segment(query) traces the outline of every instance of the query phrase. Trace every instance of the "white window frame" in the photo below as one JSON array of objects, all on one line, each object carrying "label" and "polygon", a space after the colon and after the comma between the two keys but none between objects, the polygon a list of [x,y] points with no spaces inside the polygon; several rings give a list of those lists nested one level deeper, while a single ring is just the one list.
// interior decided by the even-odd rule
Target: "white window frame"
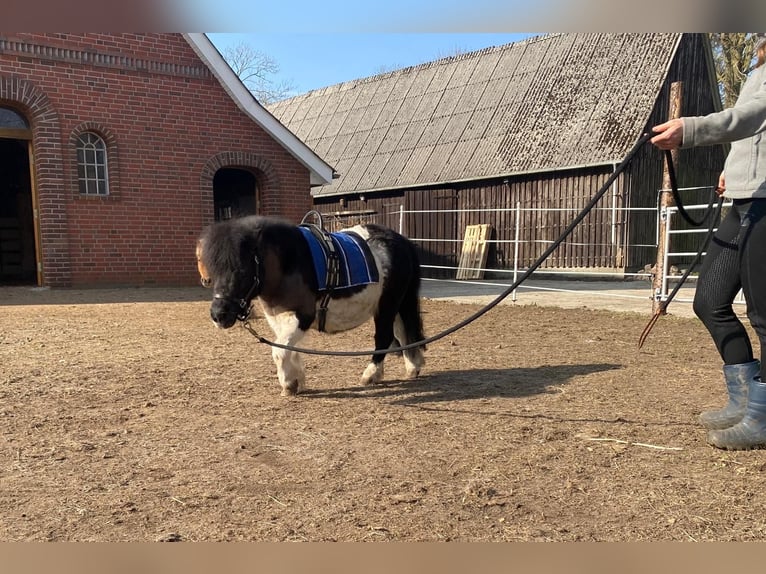
[{"label": "white window frame", "polygon": [[84,132],[77,137],[77,162],[79,190],[81,195],[90,196],[109,196],[109,189],[107,147],[102,137],[93,132]]}]

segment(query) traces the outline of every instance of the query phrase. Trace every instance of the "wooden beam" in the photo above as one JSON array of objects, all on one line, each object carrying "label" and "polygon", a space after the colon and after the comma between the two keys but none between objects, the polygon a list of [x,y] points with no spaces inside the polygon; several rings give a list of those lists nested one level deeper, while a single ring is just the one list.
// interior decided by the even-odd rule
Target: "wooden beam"
[{"label": "wooden beam", "polygon": [[[668,223],[666,213],[667,208],[675,205],[671,190],[671,184],[667,164],[663,163],[662,191],[660,195],[660,215],[658,245],[652,285],[654,297],[652,313],[657,313],[661,308],[661,301],[659,296],[662,292],[665,260],[665,256],[669,247],[666,240],[666,235]],[[681,117],[683,86],[682,82],[673,82],[670,87],[670,96],[668,120]],[[671,151],[672,159],[676,173],[678,173],[678,149]],[[667,312],[663,308],[662,315]]]}]

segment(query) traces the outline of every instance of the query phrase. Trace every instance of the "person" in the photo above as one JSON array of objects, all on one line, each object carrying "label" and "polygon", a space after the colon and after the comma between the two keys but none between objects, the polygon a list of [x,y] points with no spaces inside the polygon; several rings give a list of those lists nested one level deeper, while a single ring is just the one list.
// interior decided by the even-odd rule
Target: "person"
[{"label": "person", "polygon": [[733,107],[704,116],[676,118],[653,127],[652,143],[661,150],[727,143],[732,143],[715,191],[732,201],[732,206],[722,220],[707,250],[700,270],[693,305],[694,311],[708,330],[723,361],[723,372],[728,394],[728,403],[721,409],[701,413],[700,422],[708,429],[707,442],[718,448],[736,450],[766,447],[766,383],[764,367],[755,357],[748,332],[733,310],[733,300],[741,288],[745,297],[748,319],[760,342],[760,357],[765,361],[766,339],[766,133],[766,34],[760,34],[756,49],[756,66],[747,78]]}]

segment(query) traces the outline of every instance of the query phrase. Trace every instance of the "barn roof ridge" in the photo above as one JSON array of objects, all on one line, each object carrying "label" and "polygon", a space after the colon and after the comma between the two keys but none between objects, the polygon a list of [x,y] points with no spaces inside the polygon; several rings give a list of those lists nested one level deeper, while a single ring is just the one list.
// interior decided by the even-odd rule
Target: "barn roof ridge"
[{"label": "barn roof ridge", "polygon": [[498,46],[494,46],[327,87],[272,104],[268,109],[340,173],[332,184],[315,189],[314,195],[335,195],[367,190],[419,187],[436,183],[565,169],[573,165],[604,165],[624,156],[645,128],[684,33],[552,33]]},{"label": "barn roof ridge", "polygon": [[287,100],[321,94],[325,91],[340,90],[344,88],[353,89],[358,85],[387,79],[391,77],[414,72],[418,70],[445,64],[462,59],[468,59],[478,57],[490,52],[507,49],[513,46],[519,46],[529,43],[533,43],[549,39],[563,33],[550,33],[533,36],[516,41],[487,47],[476,50],[455,54],[401,68],[333,84],[314,89],[290,98],[285,98]]}]

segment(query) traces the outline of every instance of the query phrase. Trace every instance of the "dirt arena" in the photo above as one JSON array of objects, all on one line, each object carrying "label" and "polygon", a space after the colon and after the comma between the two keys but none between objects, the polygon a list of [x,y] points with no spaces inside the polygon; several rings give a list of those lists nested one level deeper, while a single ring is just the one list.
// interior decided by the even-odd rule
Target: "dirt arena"
[{"label": "dirt arena", "polygon": [[[719,362],[708,336],[696,318],[663,317],[640,352],[636,342],[648,318],[647,314],[502,304],[466,328],[429,346],[423,377],[406,381],[400,357],[388,356],[385,384],[363,388],[357,383],[368,359],[306,356],[309,391],[295,398],[281,398],[269,350],[240,328],[218,331],[208,318],[208,292],[201,289],[49,290],[2,288],[0,296],[0,537],[4,541],[509,541],[763,540],[766,536],[766,452],[725,452],[708,447],[695,415],[724,401]],[[476,305],[424,300],[425,332],[434,334],[478,309]],[[370,325],[340,336],[312,335],[305,344],[321,349],[358,350],[371,347]],[[263,320],[256,321],[259,332],[271,336]]]}]

